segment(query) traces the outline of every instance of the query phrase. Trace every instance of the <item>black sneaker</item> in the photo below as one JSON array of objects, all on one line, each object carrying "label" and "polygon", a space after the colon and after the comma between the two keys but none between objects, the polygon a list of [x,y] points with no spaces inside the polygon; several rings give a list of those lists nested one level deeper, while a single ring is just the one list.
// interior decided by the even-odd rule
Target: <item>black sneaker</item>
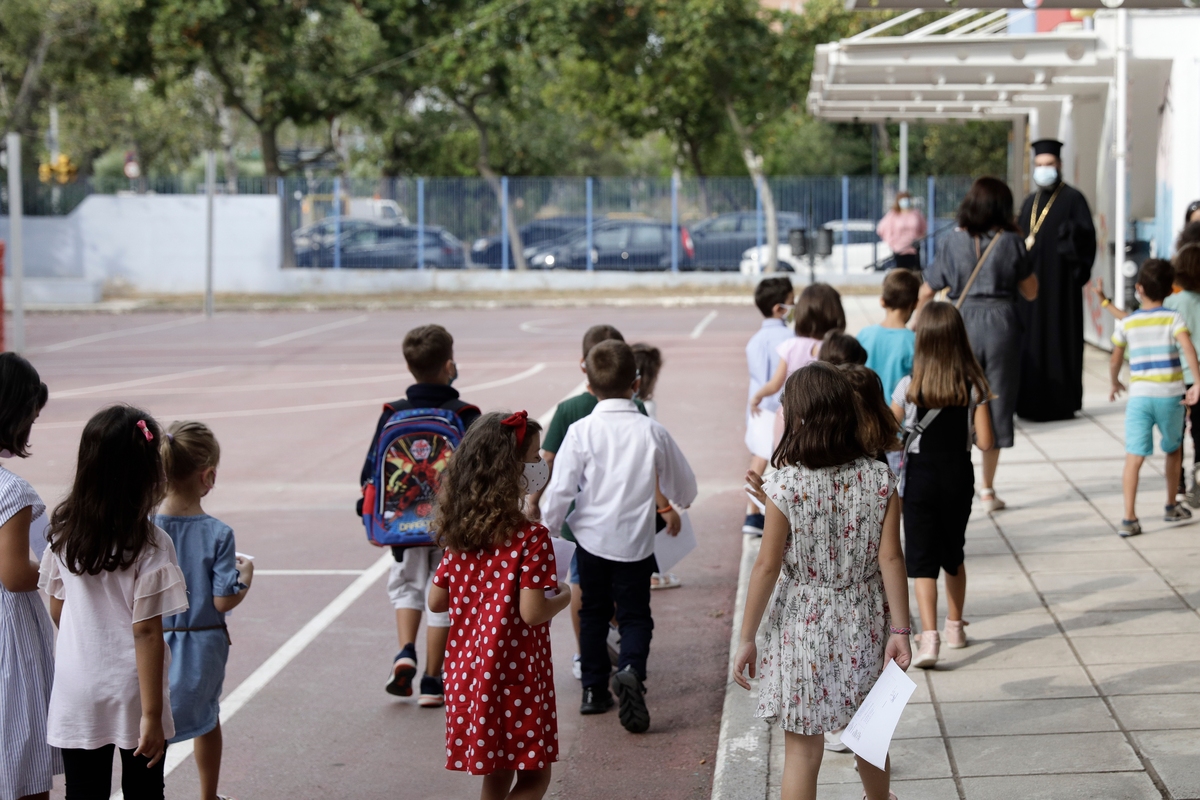
[{"label": "black sneaker", "polygon": [[580,709],[582,715],[604,714],[614,706],[614,701],[610,693],[606,689],[584,688],[583,697]]},{"label": "black sneaker", "polygon": [[745,518],[742,530],[742,534],[750,534],[760,536],[763,534],[763,527],[765,522],[765,518],[763,514],[748,514]]},{"label": "black sneaker", "polygon": [[418,700],[418,706],[428,708],[436,708],[444,705],[444,685],[442,676],[423,675],[421,679],[420,686],[420,694]]},{"label": "black sneaker", "polygon": [[385,686],[385,690],[390,694],[403,697],[412,696],[412,683],[417,671],[417,658],[415,646],[410,643],[404,647],[396,657],[393,664],[392,672]]},{"label": "black sneaker", "polygon": [[626,730],[632,733],[644,733],[650,726],[650,716],[644,699],[645,689],[643,682],[631,666],[627,666],[614,675],[611,682],[612,688],[620,703],[619,716],[621,723]]}]

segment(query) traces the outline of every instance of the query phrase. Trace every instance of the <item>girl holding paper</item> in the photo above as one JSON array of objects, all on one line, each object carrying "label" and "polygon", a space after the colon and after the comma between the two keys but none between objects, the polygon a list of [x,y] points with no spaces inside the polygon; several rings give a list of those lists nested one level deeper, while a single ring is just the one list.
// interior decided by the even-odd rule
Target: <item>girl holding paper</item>
[{"label": "girl holding paper", "polygon": [[[783,390],[784,434],[772,460],[778,471],[765,480],[766,509],[763,540],[750,580],[739,647],[735,658],[734,680],[749,690],[748,677],[760,676],[758,716],[779,723],[786,733],[782,796],[791,800],[815,800],[825,732],[845,728],[889,661],[906,670],[911,659],[908,621],[908,589],[899,531],[900,511],[894,494],[895,480],[888,468],[864,450],[857,426],[853,386],[837,368],[816,362],[793,373]],[[859,757],[859,770],[867,800],[889,800],[890,766],[882,771]],[[778,581],[779,585],[769,617],[761,663],[754,638]]]}]

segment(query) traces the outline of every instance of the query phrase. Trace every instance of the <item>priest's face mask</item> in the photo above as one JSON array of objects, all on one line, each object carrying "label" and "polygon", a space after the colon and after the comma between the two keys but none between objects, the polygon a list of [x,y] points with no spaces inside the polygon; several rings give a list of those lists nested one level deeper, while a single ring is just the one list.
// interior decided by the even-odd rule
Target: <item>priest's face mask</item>
[{"label": "priest's face mask", "polygon": [[1051,154],[1045,153],[1035,156],[1033,176],[1035,184],[1042,188],[1051,188],[1060,181],[1061,163],[1058,158]]}]

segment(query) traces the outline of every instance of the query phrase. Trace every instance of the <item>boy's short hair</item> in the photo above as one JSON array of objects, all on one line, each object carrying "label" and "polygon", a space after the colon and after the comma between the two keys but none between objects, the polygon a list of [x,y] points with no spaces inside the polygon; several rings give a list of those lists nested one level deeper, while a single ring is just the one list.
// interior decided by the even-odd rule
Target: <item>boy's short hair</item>
[{"label": "boy's short hair", "polygon": [[1178,235],[1175,246],[1177,251],[1181,249],[1188,244],[1195,243],[1200,243],[1200,221],[1188,223]]},{"label": "boy's short hair", "polygon": [[1186,291],[1200,292],[1200,243],[1191,243],[1184,246],[1177,252],[1173,261],[1175,273],[1175,283]]},{"label": "boy's short hair", "polygon": [[636,361],[632,348],[623,341],[609,340],[599,343],[590,350],[586,359],[586,371],[591,392],[599,399],[618,397],[630,390],[637,377],[637,368]]},{"label": "boy's short hair", "polygon": [[882,285],[882,300],[885,307],[894,310],[911,310],[917,305],[921,281],[912,270],[898,268],[890,271],[885,278]]},{"label": "boy's short hair", "polygon": [[793,286],[789,278],[785,277],[770,277],[762,280],[757,284],[754,295],[754,303],[765,318],[771,318],[774,314],[774,310],[777,305],[784,304],[794,291]]},{"label": "boy's short hair", "polygon": [[402,351],[408,368],[418,382],[425,383],[432,382],[437,379],[439,371],[447,361],[453,359],[453,338],[445,328],[436,324],[431,324],[412,329],[405,335],[402,345]]},{"label": "boy's short hair", "polygon": [[585,360],[590,351],[597,345],[603,342],[613,340],[624,342],[624,338],[620,331],[611,325],[605,324],[591,326],[585,333],[582,342],[582,355]]},{"label": "boy's short hair", "polygon": [[1161,302],[1173,292],[1174,269],[1169,261],[1162,259],[1152,258],[1146,260],[1139,269],[1137,282],[1146,298],[1153,302]]}]

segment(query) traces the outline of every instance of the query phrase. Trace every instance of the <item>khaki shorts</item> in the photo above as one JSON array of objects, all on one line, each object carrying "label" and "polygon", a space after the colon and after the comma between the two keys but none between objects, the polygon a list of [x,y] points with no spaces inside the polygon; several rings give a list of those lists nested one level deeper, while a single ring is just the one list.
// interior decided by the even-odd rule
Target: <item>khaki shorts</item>
[{"label": "khaki shorts", "polygon": [[442,549],[434,546],[407,547],[403,552],[402,560],[391,563],[387,588],[388,595],[394,609],[410,609],[428,612],[428,624],[432,627],[450,627],[449,613],[435,613],[428,610],[427,601],[428,591],[443,555]]}]

